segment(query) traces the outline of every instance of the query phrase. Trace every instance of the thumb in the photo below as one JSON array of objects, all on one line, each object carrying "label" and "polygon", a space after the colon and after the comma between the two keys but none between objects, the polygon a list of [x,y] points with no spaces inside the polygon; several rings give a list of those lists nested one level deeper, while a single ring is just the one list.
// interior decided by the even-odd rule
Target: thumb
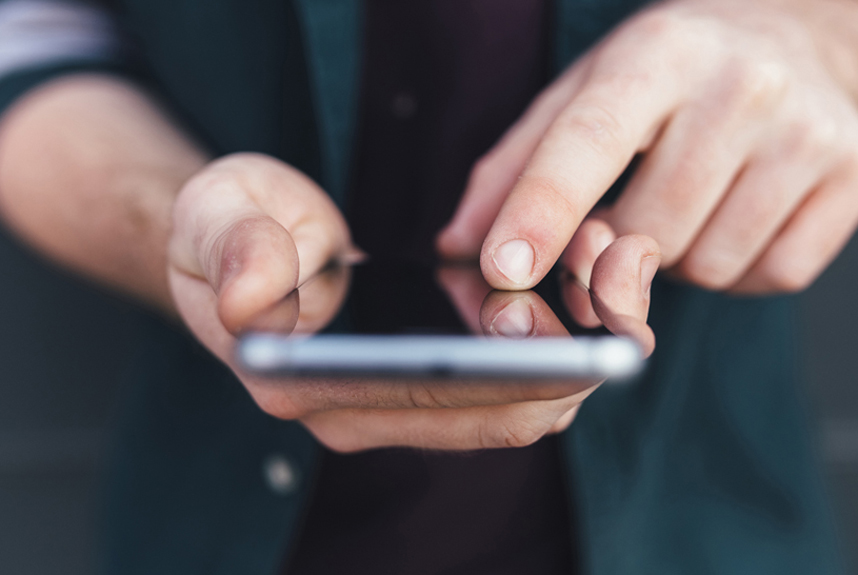
[{"label": "thumb", "polygon": [[661,260],[661,256],[657,243],[650,237],[639,235],[631,235],[621,237],[609,245],[596,260],[591,276],[590,295],[595,313],[604,325],[614,334],[629,337],[638,342],[645,356],[650,355],[655,347],[655,336],[646,322],[650,301],[650,287]]},{"label": "thumb", "polygon": [[177,198],[173,213],[174,227],[169,250],[170,265],[180,273],[205,280],[216,293],[218,317],[229,332],[235,333],[247,327],[256,316],[282,299],[334,257],[346,251],[351,244],[345,222],[331,202],[312,182],[284,164],[270,158],[253,155],[236,155],[216,162],[187,183]]},{"label": "thumb", "polygon": [[249,325],[257,315],[284,298],[297,287],[300,268],[298,249],[289,232],[271,217],[259,214],[254,216],[241,218],[232,223],[211,243],[207,253],[200,254],[205,276],[218,297],[218,315],[227,330],[234,333]]},{"label": "thumb", "polygon": [[180,210],[176,209],[176,227],[170,246],[170,263],[178,272],[206,280],[217,296],[218,317],[229,332],[236,333],[251,323],[255,316],[289,294],[298,285],[299,263],[298,250],[290,234],[283,226],[254,206],[250,205],[243,210],[232,213],[216,213],[218,208],[212,207],[206,217],[193,218],[193,223],[184,221]]}]

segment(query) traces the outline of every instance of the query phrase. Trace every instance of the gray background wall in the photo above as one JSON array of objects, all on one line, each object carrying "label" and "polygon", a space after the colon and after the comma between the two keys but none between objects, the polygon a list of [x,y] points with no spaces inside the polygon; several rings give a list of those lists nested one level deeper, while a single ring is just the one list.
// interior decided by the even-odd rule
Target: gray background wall
[{"label": "gray background wall", "polygon": [[[95,563],[94,534],[97,510],[98,471],[117,390],[116,374],[130,351],[141,313],[120,301],[101,294],[34,260],[0,232],[0,459],[0,572],[21,575],[92,574]],[[855,550],[858,542],[858,349],[858,241],[853,241],[843,256],[801,300],[806,379],[818,425],[818,436],[844,549]]]}]

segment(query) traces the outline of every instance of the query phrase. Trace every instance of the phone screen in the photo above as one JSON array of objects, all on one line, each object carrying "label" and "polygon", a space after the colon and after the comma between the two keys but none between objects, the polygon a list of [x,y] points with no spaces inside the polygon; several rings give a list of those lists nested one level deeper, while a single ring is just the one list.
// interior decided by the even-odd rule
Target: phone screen
[{"label": "phone screen", "polygon": [[477,266],[455,265],[431,267],[417,263],[375,260],[352,266],[330,267],[306,283],[259,324],[253,333],[240,337],[238,352],[241,363],[250,372],[266,375],[352,375],[440,377],[593,377],[632,374],[641,364],[640,352],[634,343],[611,336],[604,328],[586,329],[574,322],[567,308],[584,293],[571,277],[555,269],[534,290],[514,292],[493,290],[484,280]]},{"label": "phone screen", "polygon": [[[494,300],[526,298],[529,303],[539,303],[543,314],[549,310],[570,335],[589,336],[610,335],[605,328],[586,329],[572,319],[564,299],[564,291],[571,291],[573,279],[562,271],[554,270],[532,290],[523,292],[501,292],[493,289],[484,281],[478,265],[449,265],[434,267],[416,263],[389,261],[369,261],[362,264],[351,266],[347,273],[336,270],[326,272],[351,276],[337,281],[350,283],[341,309],[334,319],[323,331],[327,333],[353,334],[492,335],[485,308]],[[318,287],[313,280],[300,289],[302,297],[314,297],[310,293]],[[519,337],[538,336],[538,333],[522,333]]]}]

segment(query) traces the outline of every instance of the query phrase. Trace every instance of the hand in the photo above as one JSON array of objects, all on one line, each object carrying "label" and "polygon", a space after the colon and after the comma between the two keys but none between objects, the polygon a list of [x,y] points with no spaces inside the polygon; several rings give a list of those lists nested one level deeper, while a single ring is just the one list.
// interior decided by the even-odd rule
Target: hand
[{"label": "hand", "polygon": [[[506,382],[481,384],[444,381],[352,381],[296,378],[280,381],[244,375],[233,360],[234,335],[250,328],[307,333],[323,328],[343,302],[348,283],[347,275],[325,272],[296,292],[297,288],[332,259],[349,259],[354,252],[345,222],[327,196],[306,177],[276,160],[259,155],[235,155],[210,164],[188,182],[177,198],[174,210],[174,230],[170,245],[169,280],[179,313],[199,340],[220,359],[234,370],[256,403],[267,413],[278,418],[299,420],[323,443],[334,450],[353,451],[383,446],[413,446],[441,449],[468,449],[525,445],[568,424],[577,405],[594,389],[597,381],[556,381],[538,385]],[[606,303],[604,321],[609,325],[615,316],[630,329],[626,332],[651,350],[652,331],[644,324],[648,307],[648,277],[635,285],[617,281],[615,269],[626,269],[657,253],[657,245],[645,238],[622,238],[610,246],[598,260],[622,265],[596,266],[592,288]],[[494,317],[511,308],[499,305],[482,314],[488,325],[499,325]],[[537,321],[532,328],[539,333],[558,328],[550,322]]]},{"label": "hand", "polygon": [[262,313],[281,302],[289,294],[333,259],[347,257],[355,253],[345,221],[329,197],[308,178],[292,168],[272,158],[254,154],[236,154],[210,164],[186,183],[176,200],[173,210],[173,231],[169,246],[168,271],[171,290],[180,314],[203,343],[214,349],[212,338],[223,338],[247,329]]},{"label": "hand", "polygon": [[[559,258],[586,284],[596,256],[617,235],[636,233],[654,237],[662,251],[661,266],[682,279],[707,288],[745,293],[792,292],[809,285],[842,248],[858,222],[858,116],[844,70],[843,61],[851,53],[830,22],[858,24],[858,6],[852,3],[754,0],[679,0],[655,5],[629,20],[577,62],[536,100],[522,118],[474,168],[465,195],[454,217],[437,241],[441,253],[449,257],[471,257],[480,252],[481,267],[488,282],[499,289],[527,289],[539,281]],[[615,204],[599,215],[607,224],[580,226],[594,205],[638,153],[645,154],[635,174]],[[809,24],[816,18],[830,25],[818,27]]]},{"label": "hand", "polygon": [[[655,341],[653,332],[645,322],[649,305],[649,286],[656,269],[659,256],[652,251],[657,247],[650,238],[628,236],[615,241],[597,257],[593,272],[592,291],[585,288],[578,280],[567,275],[561,277],[561,289],[567,308],[573,317],[585,317],[587,312],[593,315],[598,326],[602,317],[609,329],[614,333],[637,341],[646,357],[654,350]],[[568,332],[554,313],[535,291],[504,291],[492,290],[475,268],[455,266],[440,268],[437,280],[457,310],[462,321],[475,334],[518,339],[539,336],[569,336]],[[566,429],[573,421],[583,401],[598,385],[594,385],[575,396],[577,403],[554,423],[545,433],[557,433]],[[635,261],[634,256],[652,260],[656,266],[646,266],[637,278],[641,286],[640,291],[629,290],[629,284],[625,283],[625,289],[619,288],[624,282],[618,282]],[[590,301],[595,302],[599,315],[594,312]]]},{"label": "hand", "polygon": [[[436,449],[471,449],[526,446],[548,433],[559,432],[570,424],[580,404],[601,382],[591,379],[534,381],[461,381],[440,379],[376,380],[361,378],[292,378],[285,380],[253,378],[237,373],[263,410],[276,417],[300,420],[325,446],[340,451],[354,451],[387,446],[406,446]],[[477,271],[458,270],[443,270],[438,279],[473,332],[508,337],[567,334],[564,329],[534,292],[495,292],[485,297],[490,290]],[[623,325],[625,335],[636,338],[648,352],[652,346],[652,333],[645,323],[648,306],[648,278],[637,284],[618,282],[615,269],[625,269],[653,253],[655,243],[645,238],[622,238],[608,247],[598,260],[624,265],[596,265],[592,289],[606,305],[599,310],[605,313],[606,325]],[[306,304],[316,311],[339,303],[342,296],[318,296],[318,278],[299,290],[300,313],[294,313],[295,299],[291,297],[275,307],[277,323],[289,329],[295,321],[283,319],[303,315]],[[323,327],[321,322],[300,323],[294,331],[305,332]],[[342,294],[342,288],[325,288],[323,293]],[[314,313],[314,317],[330,317],[331,313]]]},{"label": "hand", "polygon": [[[639,344],[644,355],[648,356],[655,350],[655,336],[646,323],[650,301],[650,286],[660,261],[658,247],[652,239],[642,236],[625,236],[618,239],[612,239],[607,246],[594,246],[592,253],[581,253],[576,256],[594,262],[592,272],[586,279],[590,289],[578,277],[562,276],[561,292],[565,305],[573,319],[583,327],[596,327],[603,324],[616,335],[633,339]],[[554,315],[537,294],[531,291],[513,292],[492,290],[475,269],[458,267],[441,267],[438,281],[459,313],[460,319],[474,333],[515,338],[529,337],[535,334],[548,335],[569,335]],[[585,222],[584,227],[607,226],[603,222],[592,219]],[[580,247],[584,250],[592,247],[582,243]]]}]

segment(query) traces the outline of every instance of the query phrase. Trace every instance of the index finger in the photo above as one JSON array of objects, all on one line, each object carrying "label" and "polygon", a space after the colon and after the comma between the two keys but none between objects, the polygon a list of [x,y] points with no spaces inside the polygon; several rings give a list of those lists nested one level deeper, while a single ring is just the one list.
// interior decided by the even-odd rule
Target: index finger
[{"label": "index finger", "polygon": [[664,62],[655,61],[655,54],[640,56],[634,51],[621,46],[597,59],[590,76],[573,100],[560,114],[546,133],[522,176],[507,198],[482,247],[481,267],[486,280],[497,289],[528,289],[537,283],[552,267],[587,214],[623,171],[636,153],[645,147],[680,101],[683,93],[683,85],[679,74]]}]

